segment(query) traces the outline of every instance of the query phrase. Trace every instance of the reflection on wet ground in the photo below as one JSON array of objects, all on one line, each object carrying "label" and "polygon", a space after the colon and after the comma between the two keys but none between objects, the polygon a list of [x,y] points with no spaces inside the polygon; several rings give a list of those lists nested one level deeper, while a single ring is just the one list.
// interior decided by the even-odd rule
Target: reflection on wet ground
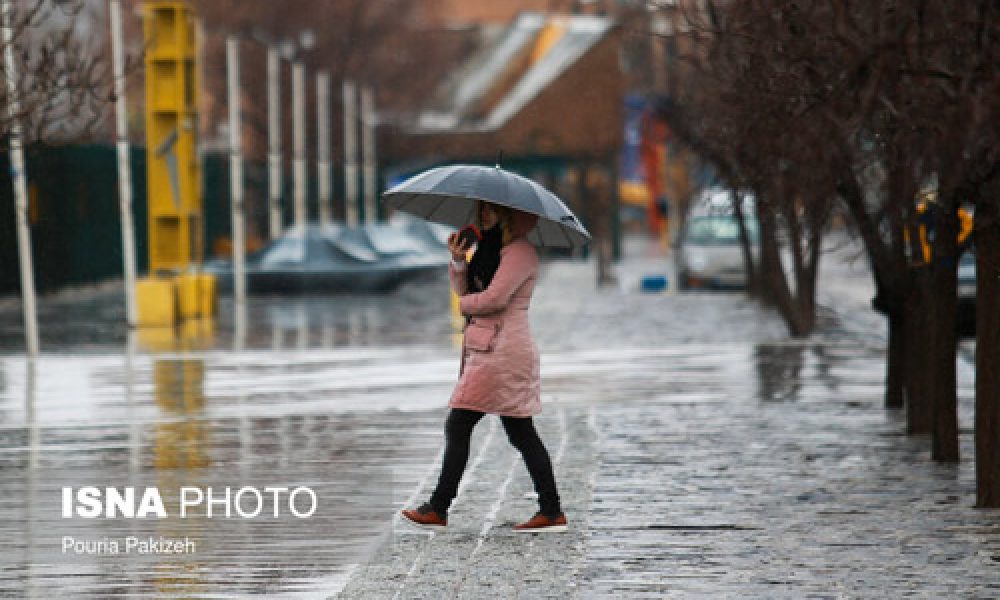
[{"label": "reflection on wet ground", "polygon": [[[237,344],[232,298],[222,295],[219,300],[219,319],[189,322],[181,325],[177,336],[172,331],[156,328],[142,332],[139,342],[140,349],[163,351],[169,349],[175,337],[186,346],[178,349],[230,349],[235,346],[257,349],[325,348],[387,344],[437,343],[450,332],[451,320],[447,310],[449,291],[445,276],[403,285],[394,294],[279,296],[252,296],[243,326],[247,336]],[[72,293],[63,293],[39,303],[40,343],[44,352],[120,352],[127,342],[127,329],[124,324],[124,301],[120,282]],[[20,308],[11,298],[0,305],[0,354],[24,351]]]},{"label": "reflection on wet ground", "polygon": [[[394,296],[252,298],[242,341],[235,336],[230,304],[222,302],[219,320],[130,336],[117,326],[117,291],[104,289],[91,300],[42,302],[44,355],[33,364],[18,354],[18,310],[0,312],[0,442],[0,597],[234,597],[250,595],[326,597],[344,589],[343,597],[439,597],[443,585],[459,598],[520,597],[653,597],[804,596],[837,590],[864,595],[864,578],[903,595],[935,582],[944,591],[985,593],[991,556],[998,555],[995,517],[969,509],[971,463],[955,469],[929,465],[921,440],[905,440],[897,415],[881,410],[882,347],[841,330],[792,343],[777,317],[738,294],[645,295],[629,289],[594,290],[592,264],[547,262],[533,302],[532,325],[542,356],[544,414],[537,421],[552,454],[575,530],[559,540],[527,542],[508,533],[507,525],[531,512],[530,482],[494,420],[476,430],[473,455],[480,458],[468,477],[449,533],[430,538],[390,526],[395,509],[422,500],[437,473],[443,415],[458,369],[457,337],[444,280],[407,286]],[[308,486],[318,494],[318,510],[305,520],[286,512],[249,519],[175,515],[181,487]],[[61,488],[88,485],[161,489],[168,518],[62,518]],[[171,555],[79,555],[61,552],[63,536],[103,541],[132,535],[193,539],[197,552]],[[971,365],[960,368],[963,450],[971,440]]]},{"label": "reflection on wet ground", "polygon": [[[0,558],[11,567],[0,578],[0,590],[33,597],[54,597],[70,590],[100,598],[123,592],[170,596],[311,593],[330,593],[359,578],[371,552],[385,546],[381,536],[394,510],[427,494],[439,450],[442,407],[455,378],[453,349],[399,346],[351,350],[213,352],[179,355],[134,355],[127,370],[122,355],[46,356],[37,363],[33,378],[23,358],[5,358],[0,460],[3,495]],[[768,503],[811,484],[773,461],[809,455],[809,473],[820,474],[822,464],[839,469],[862,458],[902,469],[894,438],[879,437],[885,456],[859,451],[868,437],[892,430],[879,409],[881,374],[873,353],[847,344],[705,342],[549,352],[542,357],[546,410],[540,422],[555,455],[565,462],[561,481],[583,481],[596,468],[596,487],[566,491],[571,511],[593,531],[581,557],[580,588],[623,597],[664,590],[663,561],[687,543],[646,525],[733,522],[759,526],[785,509]],[[60,487],[84,485],[157,486],[170,506],[180,486],[310,486],[318,492],[321,508],[313,518],[131,520],[60,518]],[[470,484],[465,507],[471,519],[488,513],[506,473],[516,474],[479,557],[492,557],[514,541],[503,530],[532,509],[530,500],[517,500],[531,487],[499,434]],[[66,555],[59,549],[63,536],[98,539],[130,536],[190,537],[200,544],[195,555],[116,558]],[[685,559],[685,589],[710,591],[718,576],[692,581],[705,566],[692,555]],[[565,409],[568,431],[586,430],[592,418],[597,437],[584,449],[585,433],[562,441],[552,422]],[[759,500],[740,509],[721,493],[733,486],[732,469],[740,469],[739,498]],[[841,490],[825,482],[825,502],[835,509]],[[631,514],[639,524],[624,546],[620,535]],[[441,539],[427,557],[454,551],[453,542]],[[910,448],[907,469],[927,468],[919,454]],[[395,535],[389,543],[419,544],[421,537]],[[456,518],[456,531],[481,527]],[[855,470],[855,487],[865,480],[865,470]],[[799,365],[772,371],[783,359]],[[794,412],[773,403],[777,394]],[[736,541],[725,552],[741,552]],[[970,424],[967,405],[962,426]],[[408,583],[420,589],[419,576]]]},{"label": "reflection on wet ground", "polygon": [[[414,482],[408,467],[416,456],[437,452],[437,440],[411,434],[431,425],[425,416],[386,412],[374,415],[303,413],[265,406],[282,402],[279,394],[257,396],[257,411],[243,411],[238,404],[250,393],[250,385],[233,396],[213,392],[212,379],[238,375],[256,363],[238,364],[233,374],[209,358],[151,359],[137,366],[131,378],[132,393],[126,393],[127,383],[109,375],[120,357],[89,357],[78,361],[45,356],[33,368],[20,359],[3,360],[3,370],[12,384],[3,394],[4,424],[0,430],[1,524],[0,555],[6,567],[0,579],[0,590],[21,597],[57,598],[72,589],[77,596],[107,597],[119,593],[157,593],[186,597],[223,591],[235,594],[330,589],[350,565],[357,563],[381,528],[375,517],[391,513],[394,491],[409,489]],[[242,487],[310,487],[318,496],[318,508],[310,518],[296,518],[287,506],[288,491],[275,503],[265,492],[262,515],[252,519],[220,518],[224,503],[210,519],[200,509],[180,519],[178,494],[185,485],[235,494]],[[167,508],[168,518],[62,518],[62,487],[157,487]],[[120,542],[129,536],[193,540],[197,552],[174,555],[142,555],[131,553],[76,554],[64,551],[65,539]],[[240,505],[251,513],[258,502],[249,495]],[[301,513],[310,506],[304,496],[297,501]]]},{"label": "reflection on wet ground", "polygon": [[[448,311],[448,283],[442,278],[401,288],[395,295],[346,296],[254,297],[243,324],[234,322],[230,299],[221,298],[219,320],[188,321],[176,329],[154,329],[128,333],[122,325],[121,289],[112,285],[46,299],[39,305],[44,355],[33,363],[14,353],[0,359],[0,559],[7,566],[0,578],[0,595],[49,598],[68,594],[101,598],[120,594],[157,596],[321,594],[338,588],[384,530],[386,516],[405,500],[440,445],[440,413],[457,373],[454,320]],[[269,502],[255,519],[178,515],[181,488],[237,492],[242,487],[309,487],[318,496],[318,508],[310,518],[297,518],[287,510],[274,518]],[[63,518],[62,489],[88,486],[160,490],[168,518]],[[124,551],[128,537],[194,541],[194,553],[143,555]],[[20,340],[19,310],[0,310],[0,348],[17,353]],[[62,548],[67,538],[101,551],[79,554]],[[248,494],[243,505],[253,509],[255,498]]]},{"label": "reflection on wet ground", "polygon": [[764,402],[776,402],[795,401],[799,399],[804,383],[823,385],[823,393],[836,394],[844,378],[837,375],[845,360],[845,355],[829,347],[827,343],[804,344],[800,343],[776,344],[758,344],[754,353],[754,360],[759,399]]}]

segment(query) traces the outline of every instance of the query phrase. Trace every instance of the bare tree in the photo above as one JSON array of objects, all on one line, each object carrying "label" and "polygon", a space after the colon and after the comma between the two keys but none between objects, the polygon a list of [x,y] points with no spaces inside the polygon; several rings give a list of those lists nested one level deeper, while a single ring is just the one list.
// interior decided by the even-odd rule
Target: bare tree
[{"label": "bare tree", "polygon": [[[262,160],[266,153],[266,70],[264,66],[264,45],[287,46],[312,74],[320,70],[329,72],[335,88],[343,78],[371,84],[378,94],[377,105],[391,111],[394,107],[412,105],[414,99],[428,95],[428,69],[433,69],[433,55],[441,46],[420,38],[413,23],[420,5],[402,0],[347,0],[334,2],[314,1],[280,3],[269,0],[196,0],[195,10],[205,23],[206,43],[205,119],[210,125],[225,122],[224,66],[223,33],[235,33],[248,42],[241,49],[247,56],[243,73],[244,105],[247,134],[248,157]],[[314,93],[307,95],[307,112],[313,114]],[[331,122],[336,130],[341,122],[335,107]],[[282,106],[290,106],[289,98],[282,98]],[[312,43],[306,47],[301,43],[305,37]],[[283,130],[290,131],[290,122],[283,124]],[[335,130],[332,137],[338,140],[339,132]],[[315,147],[315,141],[311,140],[308,147]],[[283,85],[286,94],[291,86]]]},{"label": "bare tree", "polygon": [[[778,48],[772,41],[786,37],[786,17],[780,13],[756,12],[736,2],[722,11],[710,3],[705,11],[687,11],[681,36],[685,37],[684,69],[675,70],[675,92],[665,112],[675,132],[714,164],[733,188],[752,188],[757,199],[756,207],[761,228],[759,278],[761,295],[776,305],[794,336],[810,334],[815,324],[815,281],[820,254],[821,236],[830,209],[833,189],[830,179],[817,172],[816,159],[821,160],[822,145],[816,144],[823,132],[802,117],[796,98],[803,88],[801,68],[793,59],[793,49]],[[748,272],[758,273],[749,252],[745,251]],[[796,127],[797,136],[785,135],[789,127]],[[788,240],[783,252],[778,239]]]},{"label": "bare tree", "polygon": [[[774,219],[766,210],[761,216],[764,230],[784,219],[791,233],[795,231],[795,218],[816,206],[823,215],[829,190],[835,190],[848,209],[866,248],[877,290],[876,305],[888,315],[890,332],[886,398],[888,406],[907,406],[909,431],[932,433],[932,456],[939,460],[958,460],[955,364],[955,323],[958,210],[963,201],[978,204],[976,232],[988,246],[980,249],[978,302],[980,323],[977,356],[981,371],[995,369],[998,324],[982,307],[995,306],[997,266],[996,196],[986,191],[998,178],[998,44],[998,7],[991,2],[943,3],[904,0],[783,2],[775,0],[749,2],[709,2],[689,14],[695,51],[688,60],[685,131],[730,175],[766,192],[762,196],[775,207]],[[991,440],[1000,428],[1000,382],[988,377],[977,379],[977,455],[981,506],[1000,504],[1000,446]],[[919,239],[916,191],[936,181],[932,260],[925,262]],[[776,262],[763,234],[762,270]],[[780,298],[785,295],[779,278],[771,277],[768,288]]]},{"label": "bare tree", "polygon": [[[83,139],[99,134],[107,123],[107,110],[111,94],[111,77],[103,10],[97,10],[80,0],[32,0],[12,3],[12,42],[18,75],[17,88],[21,111],[12,117],[6,110],[0,118],[0,132],[7,134],[15,118],[22,124],[25,142],[59,142]],[[0,102],[9,105],[5,87],[0,92]]]}]

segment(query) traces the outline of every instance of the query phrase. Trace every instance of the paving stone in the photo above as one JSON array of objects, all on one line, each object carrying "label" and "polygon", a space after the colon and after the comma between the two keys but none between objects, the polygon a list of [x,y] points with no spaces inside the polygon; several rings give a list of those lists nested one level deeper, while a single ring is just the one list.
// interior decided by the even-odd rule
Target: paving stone
[{"label": "paving stone", "polygon": [[[819,300],[839,310],[823,309],[820,332],[803,340],[789,340],[778,316],[738,293],[641,294],[634,284],[642,273],[666,271],[663,258],[629,239],[618,287],[595,289],[592,263],[547,262],[532,306],[532,325],[542,356],[544,411],[536,423],[553,459],[570,529],[566,534],[516,534],[509,528],[536,510],[527,471],[493,416],[481,422],[474,433],[470,465],[446,531],[426,534],[398,521],[396,512],[425,500],[438,474],[446,399],[458,370],[450,317],[443,310],[443,281],[409,288],[393,299],[294,302],[259,299],[248,351],[232,352],[229,326],[221,322],[213,346],[176,355],[121,355],[121,348],[97,345],[99,322],[83,327],[82,341],[63,338],[67,352],[42,356],[34,386],[29,386],[22,356],[0,357],[0,597],[123,597],[563,598],[1000,598],[1000,512],[974,509],[971,348],[959,354],[959,385],[962,464],[938,466],[929,460],[929,440],[905,436],[902,414],[882,409],[884,323],[866,311],[866,274],[851,267],[826,270]],[[305,524],[282,520],[254,523],[164,521],[164,530],[197,536],[205,545],[194,559],[65,561],[54,544],[64,532],[114,536],[135,525],[114,520],[94,523],[59,519],[58,487],[82,480],[161,485],[229,482],[243,478],[262,483],[289,481],[316,486],[325,502],[323,514]],[[169,378],[193,370],[200,373],[195,382]],[[0,330],[17,318],[0,313]],[[331,346],[317,330],[333,331]]]}]

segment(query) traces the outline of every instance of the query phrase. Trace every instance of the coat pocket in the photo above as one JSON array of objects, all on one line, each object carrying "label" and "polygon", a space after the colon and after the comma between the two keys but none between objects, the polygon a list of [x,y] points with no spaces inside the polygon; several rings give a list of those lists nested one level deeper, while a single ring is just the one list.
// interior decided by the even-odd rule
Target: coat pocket
[{"label": "coat pocket", "polygon": [[466,347],[472,350],[484,352],[489,352],[493,350],[495,346],[497,336],[501,325],[493,323],[482,323],[474,320],[466,326],[464,333],[464,338]]}]

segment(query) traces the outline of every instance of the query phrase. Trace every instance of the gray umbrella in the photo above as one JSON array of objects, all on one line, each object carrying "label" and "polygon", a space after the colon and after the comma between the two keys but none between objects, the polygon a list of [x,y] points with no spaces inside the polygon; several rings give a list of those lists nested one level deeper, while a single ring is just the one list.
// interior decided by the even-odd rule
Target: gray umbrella
[{"label": "gray umbrella", "polygon": [[528,239],[536,245],[558,248],[579,248],[589,243],[591,236],[577,218],[556,195],[531,180],[497,167],[473,165],[453,165],[427,170],[397,185],[383,194],[388,206],[436,222],[458,227],[475,221],[476,201],[480,200],[502,205],[539,216],[538,224],[528,233]]}]

